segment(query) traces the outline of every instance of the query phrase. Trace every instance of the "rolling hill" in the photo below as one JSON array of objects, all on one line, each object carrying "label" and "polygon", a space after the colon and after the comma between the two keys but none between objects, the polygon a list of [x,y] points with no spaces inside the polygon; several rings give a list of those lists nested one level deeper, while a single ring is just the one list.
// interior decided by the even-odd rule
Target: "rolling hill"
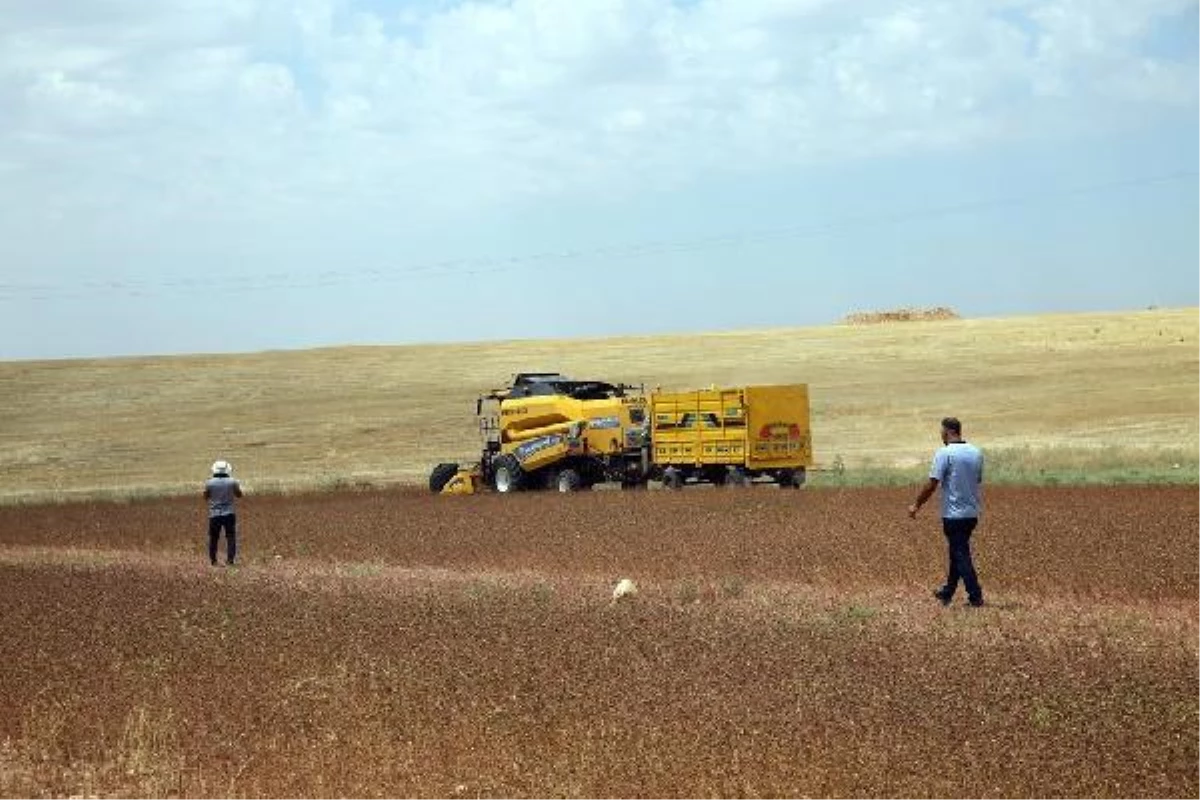
[{"label": "rolling hill", "polygon": [[247,354],[0,362],[1,497],[9,501],[193,491],[215,457],[228,458],[251,488],[279,490],[422,482],[434,462],[471,459],[478,448],[473,398],[519,371],[554,370],[577,376],[673,388],[805,381],[811,386],[815,455],[821,466],[844,465],[847,470],[901,469],[917,474],[937,442],[937,422],[948,413],[961,417],[967,437],[986,447],[993,464],[1115,477],[1178,470],[1195,480],[1200,394],[1197,308],[978,319],[956,319],[636,337],[401,346],[366,346]]}]

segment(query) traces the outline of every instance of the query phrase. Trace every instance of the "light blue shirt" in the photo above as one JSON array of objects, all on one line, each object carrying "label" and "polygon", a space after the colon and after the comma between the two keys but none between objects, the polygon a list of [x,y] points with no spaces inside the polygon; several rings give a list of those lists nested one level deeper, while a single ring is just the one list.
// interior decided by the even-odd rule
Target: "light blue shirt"
[{"label": "light blue shirt", "polygon": [[942,447],[935,454],[929,477],[939,481],[942,491],[942,517],[949,519],[979,518],[981,505],[979,488],[983,475],[983,456],[979,448],[966,442],[953,442]]}]

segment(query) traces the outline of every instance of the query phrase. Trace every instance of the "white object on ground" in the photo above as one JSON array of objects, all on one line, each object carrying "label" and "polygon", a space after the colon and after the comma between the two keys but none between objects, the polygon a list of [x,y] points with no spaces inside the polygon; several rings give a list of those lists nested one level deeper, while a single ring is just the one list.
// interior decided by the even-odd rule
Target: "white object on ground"
[{"label": "white object on ground", "polygon": [[615,586],[613,592],[613,600],[619,600],[629,597],[634,597],[637,593],[637,587],[633,580],[626,578],[622,578]]}]

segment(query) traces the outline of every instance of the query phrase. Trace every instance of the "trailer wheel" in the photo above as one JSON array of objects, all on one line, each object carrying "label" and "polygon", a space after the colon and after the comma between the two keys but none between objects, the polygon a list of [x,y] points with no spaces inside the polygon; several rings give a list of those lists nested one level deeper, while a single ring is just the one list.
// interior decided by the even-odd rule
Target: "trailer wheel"
[{"label": "trailer wheel", "polygon": [[568,467],[561,470],[556,474],[554,487],[558,492],[565,493],[575,492],[580,490],[582,486],[582,479],[579,472],[572,468]]},{"label": "trailer wheel", "polygon": [[725,485],[729,476],[728,469],[722,465],[714,468],[707,468],[704,472],[704,478],[714,485],[719,487]]},{"label": "trailer wheel", "polygon": [[735,468],[731,469],[728,475],[728,485],[735,488],[740,488],[749,487],[752,481],[750,477],[742,468]]},{"label": "trailer wheel", "polygon": [[663,478],[663,483],[666,488],[674,490],[679,490],[683,488],[684,479],[681,471],[673,467],[669,467],[664,471]]},{"label": "trailer wheel", "polygon": [[516,458],[510,454],[505,454],[496,458],[493,465],[493,480],[496,491],[500,493],[509,493],[518,491],[523,487],[525,474]]}]

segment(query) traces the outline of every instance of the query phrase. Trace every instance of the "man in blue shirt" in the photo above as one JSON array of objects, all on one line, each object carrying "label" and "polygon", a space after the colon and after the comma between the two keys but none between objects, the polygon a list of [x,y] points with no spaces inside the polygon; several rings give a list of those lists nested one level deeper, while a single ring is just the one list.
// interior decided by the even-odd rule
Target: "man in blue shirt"
[{"label": "man in blue shirt", "polygon": [[237,540],[235,503],[237,498],[241,498],[243,493],[239,482],[231,476],[232,468],[228,461],[218,460],[212,464],[212,477],[205,482],[204,495],[207,502],[209,515],[209,554],[211,564],[215,566],[217,562],[219,537],[223,528],[226,538],[226,564],[234,567],[237,550]]},{"label": "man in blue shirt", "polygon": [[980,449],[963,440],[960,420],[953,417],[942,419],[941,432],[943,447],[936,452],[927,482],[921,489],[915,501],[908,509],[909,516],[914,519],[920,507],[934,494],[940,484],[942,491],[942,510],[943,530],[948,542],[948,576],[944,586],[934,591],[934,596],[944,605],[950,605],[961,578],[968,596],[970,606],[983,606],[983,597],[971,556],[970,537],[977,525],[981,506],[980,494],[983,472],[983,457]]}]

